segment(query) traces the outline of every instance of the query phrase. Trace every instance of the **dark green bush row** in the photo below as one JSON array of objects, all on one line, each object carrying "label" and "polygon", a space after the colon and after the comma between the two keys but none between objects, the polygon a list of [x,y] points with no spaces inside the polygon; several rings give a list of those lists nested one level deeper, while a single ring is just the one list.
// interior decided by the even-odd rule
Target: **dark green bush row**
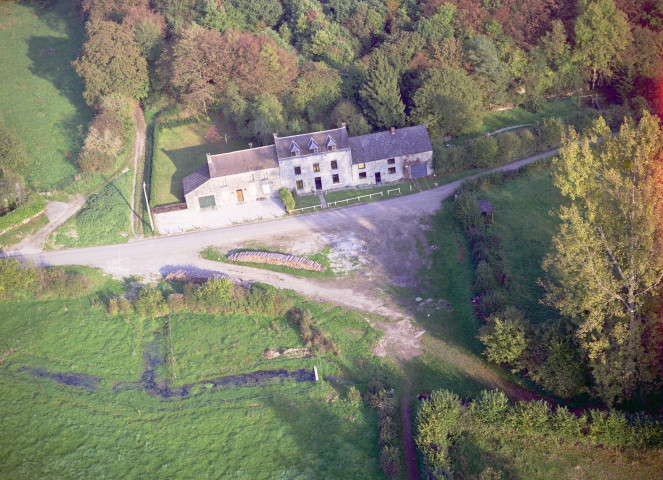
[{"label": "dark green bush row", "polygon": [[[663,424],[660,420],[641,414],[629,415],[613,409],[609,411],[597,410],[587,410],[578,416],[562,406],[554,408],[545,401],[520,402],[516,405],[511,404],[504,393],[497,391],[483,391],[479,399],[472,402],[469,409],[474,422],[495,427],[505,427],[533,435],[546,434],[573,441],[588,438],[598,443],[624,447],[633,447],[637,448],[650,447],[658,448],[663,446]],[[447,428],[441,423],[439,429]]]},{"label": "dark green bush row", "polygon": [[25,220],[38,214],[44,210],[46,203],[42,196],[36,193],[31,195],[28,199],[21,204],[15,209],[0,217],[0,232],[7,229],[18,225]]},{"label": "dark green bush row", "polygon": [[369,384],[366,396],[366,402],[376,409],[378,414],[378,427],[379,431],[378,446],[380,450],[380,466],[388,479],[400,478],[401,474],[401,459],[400,438],[398,424],[398,408],[392,393],[388,392],[379,381],[373,380]]},{"label": "dark green bush row", "polygon": [[110,298],[108,302],[108,311],[109,315],[120,313],[135,313],[144,317],[155,318],[175,313],[186,311],[210,313],[259,313],[269,315],[283,315],[293,307],[294,301],[272,290],[266,290],[259,287],[254,287],[250,290],[240,287],[225,279],[213,279],[200,286],[190,283],[184,285],[184,294],[172,294],[166,299],[160,290],[156,288],[145,287],[134,300],[130,302],[123,297]]}]

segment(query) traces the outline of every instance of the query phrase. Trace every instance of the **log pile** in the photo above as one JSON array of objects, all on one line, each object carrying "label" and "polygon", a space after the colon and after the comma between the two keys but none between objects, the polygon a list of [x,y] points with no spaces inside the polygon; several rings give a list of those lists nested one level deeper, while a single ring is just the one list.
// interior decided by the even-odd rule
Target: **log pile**
[{"label": "log pile", "polygon": [[169,273],[165,276],[165,281],[174,281],[178,282],[202,284],[211,279],[226,279],[239,286],[249,289],[251,288],[251,284],[244,282],[237,278],[219,272],[197,271],[192,272],[183,270],[176,270]]},{"label": "log pile", "polygon": [[313,271],[324,272],[327,268],[317,262],[297,256],[286,254],[275,253],[255,251],[247,251],[245,252],[238,252],[228,255],[227,259],[231,261],[253,263],[258,263],[285,266],[290,268]]}]

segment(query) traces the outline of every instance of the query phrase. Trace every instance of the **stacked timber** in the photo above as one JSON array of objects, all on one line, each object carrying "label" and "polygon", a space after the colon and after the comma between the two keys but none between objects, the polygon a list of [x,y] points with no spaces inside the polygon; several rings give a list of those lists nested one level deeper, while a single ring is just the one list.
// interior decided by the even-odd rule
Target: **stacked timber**
[{"label": "stacked timber", "polygon": [[228,255],[227,260],[238,262],[256,263],[285,266],[296,269],[324,272],[327,268],[315,261],[294,255],[255,251],[247,251],[243,252],[238,252]]},{"label": "stacked timber", "polygon": [[165,277],[165,281],[174,281],[178,282],[202,284],[211,279],[225,279],[230,281],[236,285],[249,289],[251,288],[251,284],[240,280],[240,279],[219,272],[203,271],[196,271],[176,270],[169,273]]}]

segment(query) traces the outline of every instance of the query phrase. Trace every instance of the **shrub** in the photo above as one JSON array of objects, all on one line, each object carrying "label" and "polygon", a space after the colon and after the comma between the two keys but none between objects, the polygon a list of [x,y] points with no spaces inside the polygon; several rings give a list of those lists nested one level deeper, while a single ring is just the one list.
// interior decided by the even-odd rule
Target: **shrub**
[{"label": "shrub", "polygon": [[132,304],[128,299],[123,296],[121,296],[118,300],[118,313],[124,314],[133,313],[134,309]]},{"label": "shrub", "polygon": [[379,434],[378,447],[381,448],[386,445],[390,445],[397,444],[398,440],[397,429],[394,420],[392,416],[386,416],[379,420],[378,424]]},{"label": "shrub", "polygon": [[505,132],[497,136],[496,139],[498,150],[498,157],[501,163],[516,158],[520,155],[521,149],[521,142],[519,136],[513,132]]},{"label": "shrub", "polygon": [[551,419],[554,431],[558,436],[569,439],[574,439],[581,438],[583,434],[583,430],[587,424],[587,417],[584,415],[579,418],[574,414],[569,411],[567,407],[563,406],[558,406],[555,412]]},{"label": "shrub", "polygon": [[347,394],[348,400],[353,404],[357,404],[361,403],[361,394],[358,389],[354,386],[351,386]]},{"label": "shrub", "polygon": [[235,286],[231,281],[227,279],[214,278],[208,280],[195,291],[195,297],[198,305],[207,307],[208,309],[215,310],[220,309],[222,310],[227,308],[232,300]]},{"label": "shrub", "polygon": [[303,310],[296,308],[292,308],[289,313],[290,318],[299,328],[302,341],[306,347],[314,348],[322,353],[331,353],[338,354],[338,349],[331,340],[327,338],[326,334],[321,330],[313,325],[312,317],[308,310]]},{"label": "shrub", "polygon": [[504,295],[500,290],[494,290],[489,292],[482,296],[480,301],[478,314],[480,318],[486,318],[492,314],[499,312],[503,310],[505,306],[505,302]]},{"label": "shrub", "polygon": [[112,297],[108,299],[107,307],[107,311],[108,315],[114,315],[118,313],[118,298],[116,297]]},{"label": "shrub", "polygon": [[417,444],[427,464],[434,468],[444,468],[449,466],[448,449],[452,435],[456,433],[458,428],[463,409],[460,399],[455,393],[443,390],[432,392],[430,399],[422,403],[417,414],[418,432],[416,439]]},{"label": "shrub", "polygon": [[498,152],[498,147],[497,142],[494,137],[490,136],[480,138],[476,139],[470,143],[470,148],[473,159],[473,166],[477,168],[484,168],[495,164],[496,159]]},{"label": "shrub", "polygon": [[466,148],[462,146],[448,148],[445,143],[434,143],[434,167],[436,175],[446,175],[463,172],[471,167],[470,157]]},{"label": "shrub", "polygon": [[486,261],[482,261],[477,264],[475,272],[475,289],[478,294],[483,294],[497,287],[497,284],[495,278],[495,274],[492,267]]},{"label": "shrub", "polygon": [[487,323],[479,329],[479,339],[485,346],[484,355],[491,361],[498,363],[508,363],[515,366],[521,356],[525,351],[528,345],[526,324],[522,313],[515,307],[509,305],[504,312],[498,315],[492,315],[487,319]]},{"label": "shrub", "polygon": [[491,391],[483,390],[478,400],[473,401],[470,408],[473,418],[480,422],[495,426],[502,425],[507,419],[510,409],[509,401],[507,397],[503,392],[498,390]]},{"label": "shrub", "polygon": [[562,137],[566,129],[565,123],[560,119],[556,117],[553,117],[548,119],[544,119],[543,124],[539,130],[539,136],[542,149],[555,148],[561,145]]},{"label": "shrub", "polygon": [[472,258],[475,265],[477,265],[482,262],[490,262],[490,253],[488,245],[484,242],[476,242],[472,247]]},{"label": "shrub", "polygon": [[477,208],[476,199],[473,193],[468,192],[464,192],[459,194],[458,198],[456,198],[453,204],[453,213],[458,222],[465,228],[468,228],[480,224],[480,215]]},{"label": "shrub", "polygon": [[38,276],[38,272],[36,268],[29,266],[23,264],[17,260],[12,258],[2,258],[0,261],[0,298],[9,298],[15,296],[20,292],[24,291],[34,283]]},{"label": "shrub", "polygon": [[38,269],[39,276],[36,283],[37,289],[36,294],[43,297],[74,298],[86,294],[90,286],[88,276],[74,272],[68,272],[61,268],[51,268],[47,269]]},{"label": "shrub", "polygon": [[398,446],[392,446],[386,445],[380,449],[380,466],[388,479],[399,478],[401,474],[400,461],[400,454]]},{"label": "shrub", "polygon": [[25,220],[35,216],[44,210],[46,203],[44,199],[39,194],[33,194],[28,199],[18,206],[15,209],[0,217],[0,231],[2,231],[20,224]]},{"label": "shrub", "polygon": [[520,146],[521,150],[520,151],[521,155],[524,156],[528,155],[536,151],[537,143],[536,138],[530,129],[524,129],[519,132]]},{"label": "shrub", "polygon": [[146,287],[144,287],[139,294],[139,296],[135,299],[133,303],[136,313],[144,317],[153,318],[163,316],[167,314],[167,304],[162,294],[159,290]]},{"label": "shrub", "polygon": [[295,208],[295,202],[292,193],[285,187],[281,187],[279,191],[280,198],[287,212],[289,212]]},{"label": "shrub", "polygon": [[516,429],[529,434],[536,434],[549,433],[551,429],[551,421],[552,413],[550,405],[544,401],[530,401],[528,402],[519,402],[517,408],[511,411],[507,421],[509,425]]}]

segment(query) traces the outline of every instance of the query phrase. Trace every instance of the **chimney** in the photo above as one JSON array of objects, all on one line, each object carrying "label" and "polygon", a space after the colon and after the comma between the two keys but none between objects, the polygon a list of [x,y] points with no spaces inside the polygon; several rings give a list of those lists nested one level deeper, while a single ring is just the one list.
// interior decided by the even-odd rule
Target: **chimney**
[{"label": "chimney", "polygon": [[248,143],[249,149],[252,149],[253,147],[253,143],[251,142]]},{"label": "chimney", "polygon": [[391,134],[394,135],[395,133],[395,129],[396,131],[395,127],[391,127]]}]

